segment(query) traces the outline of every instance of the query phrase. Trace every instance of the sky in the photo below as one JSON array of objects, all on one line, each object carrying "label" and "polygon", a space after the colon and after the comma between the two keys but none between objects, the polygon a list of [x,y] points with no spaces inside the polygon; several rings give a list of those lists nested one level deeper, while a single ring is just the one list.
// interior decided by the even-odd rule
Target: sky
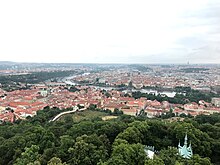
[{"label": "sky", "polygon": [[0,61],[28,62],[97,63],[188,63],[220,63],[220,0],[125,0],[36,0],[0,0]]}]

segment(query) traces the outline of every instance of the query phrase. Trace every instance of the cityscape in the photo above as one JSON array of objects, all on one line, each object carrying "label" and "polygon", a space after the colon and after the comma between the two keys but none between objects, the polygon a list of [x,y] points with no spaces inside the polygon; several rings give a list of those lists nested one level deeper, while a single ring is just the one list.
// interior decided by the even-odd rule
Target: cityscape
[{"label": "cityscape", "polygon": [[[206,121],[207,116],[210,116],[210,121],[219,116],[220,112],[220,65],[200,64],[195,65],[191,64],[184,64],[180,65],[174,64],[165,65],[161,64],[97,64],[43,63],[31,63],[1,62],[0,91],[0,128],[12,124],[11,128],[16,125],[23,125],[22,122],[30,123],[49,124],[64,122],[63,125],[77,123],[83,123],[90,120],[108,122],[119,122],[128,120],[143,120],[154,125],[157,120],[163,123],[164,121],[169,123],[160,128],[167,127],[166,129],[176,129],[176,127],[182,127],[190,120],[195,120],[195,122]],[[167,157],[160,159],[161,154],[157,150],[161,148],[161,152],[178,152],[181,158],[194,161],[193,153],[197,153],[204,154],[202,150],[192,141],[188,147],[187,140],[187,135],[191,138],[194,133],[190,131],[189,125],[183,128],[181,139],[185,134],[184,145],[176,143],[175,147],[164,150],[157,144],[165,145],[163,141],[157,142],[152,141],[144,142],[145,144],[143,151],[147,157],[145,164],[152,163],[156,165],[158,160],[167,164],[177,162],[182,160],[168,161]],[[52,157],[50,161],[55,162],[70,161],[69,164],[74,164],[72,159],[62,159],[62,153],[59,157]],[[39,150],[38,145],[31,145],[31,150]],[[133,126],[126,129],[140,129],[141,125]],[[210,161],[206,158],[195,158],[199,161]],[[215,162],[217,153],[212,153]],[[157,136],[165,138],[160,132]],[[172,123],[179,123],[175,128]],[[89,128],[81,126],[81,130]],[[30,161],[29,157],[23,165]],[[82,131],[82,135],[87,133],[87,131]],[[81,160],[83,165],[86,160]],[[120,133],[116,138],[121,137]],[[21,161],[16,158],[16,162]],[[178,140],[174,137],[174,141]],[[140,159],[135,160],[140,162]]]},{"label": "cityscape", "polygon": [[[149,118],[168,114],[172,111],[173,115],[177,117],[184,115],[190,115],[195,116],[201,114],[207,115],[220,112],[220,99],[219,95],[220,85],[219,65],[132,65],[102,65],[103,72],[99,67],[91,65],[69,65],[62,64],[60,70],[56,67],[41,66],[41,68],[35,67],[31,72],[29,64],[21,64],[17,64],[9,65],[0,71],[5,76],[11,76],[11,80],[1,85],[1,89],[0,93],[1,97],[0,107],[1,113],[0,118],[1,122],[9,121],[13,122],[17,119],[24,119],[27,117],[36,115],[38,111],[48,106],[51,108],[56,107],[60,109],[72,108],[78,105],[88,108],[91,105],[96,105],[98,108],[111,110],[112,112],[116,109],[120,110],[125,114],[136,116],[143,110]],[[45,79],[45,81],[35,83],[13,82],[13,76],[30,75],[36,72],[45,73],[58,72],[60,71],[67,72],[69,75],[65,77],[54,77],[50,79]],[[200,100],[192,101],[185,97],[186,102],[182,104],[182,100],[176,102],[171,99],[180,95],[184,97],[187,93],[188,87],[191,90],[200,92],[199,94],[204,95]],[[11,85],[16,83],[18,89],[11,91],[6,89]],[[149,95],[149,99],[146,95],[145,98],[143,94]],[[136,98],[135,94],[141,95]],[[156,99],[151,99],[153,95]]]},{"label": "cityscape", "polygon": [[152,1],[138,0],[113,0],[109,1],[101,0],[62,1],[58,0],[12,0],[8,1],[0,1],[0,146],[0,165],[220,165],[220,27],[220,0],[156,0]]}]

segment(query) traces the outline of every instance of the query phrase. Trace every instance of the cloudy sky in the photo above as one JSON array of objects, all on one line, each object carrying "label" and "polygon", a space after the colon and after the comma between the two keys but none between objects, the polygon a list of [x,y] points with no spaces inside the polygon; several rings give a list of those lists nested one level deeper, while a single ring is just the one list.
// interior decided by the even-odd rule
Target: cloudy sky
[{"label": "cloudy sky", "polygon": [[109,1],[105,0],[23,0],[2,0],[0,3],[0,61],[37,62],[105,63],[188,63],[220,63],[220,0],[142,0],[113,0]]}]

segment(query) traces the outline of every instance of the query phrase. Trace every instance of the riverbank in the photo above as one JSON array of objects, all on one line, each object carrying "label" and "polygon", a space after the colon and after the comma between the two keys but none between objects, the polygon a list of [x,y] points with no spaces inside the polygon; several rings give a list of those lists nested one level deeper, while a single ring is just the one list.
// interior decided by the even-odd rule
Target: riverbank
[{"label": "riverbank", "polygon": [[162,88],[159,89],[161,90],[156,90],[153,86],[151,90],[149,87],[145,88],[137,89],[133,87],[124,86],[122,87],[109,86],[105,85],[98,86],[93,84],[83,83],[76,82],[72,80],[72,79],[76,77],[78,75],[74,75],[74,76],[67,77],[63,79],[65,81],[62,81],[68,85],[74,85],[72,86],[79,85],[84,85],[89,86],[93,88],[109,91],[110,90],[117,90],[121,91],[125,93],[130,93],[140,91],[142,93],[152,94],[157,95],[165,95],[169,97],[173,97],[175,96],[177,92],[170,90],[172,89],[166,90],[162,90]]}]

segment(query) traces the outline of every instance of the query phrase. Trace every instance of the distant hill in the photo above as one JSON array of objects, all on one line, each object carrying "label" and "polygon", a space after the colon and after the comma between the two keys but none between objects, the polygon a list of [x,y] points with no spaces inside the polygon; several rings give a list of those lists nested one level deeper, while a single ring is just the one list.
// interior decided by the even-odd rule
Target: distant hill
[{"label": "distant hill", "polygon": [[3,65],[15,64],[17,62],[5,61],[0,61],[0,64]]}]

